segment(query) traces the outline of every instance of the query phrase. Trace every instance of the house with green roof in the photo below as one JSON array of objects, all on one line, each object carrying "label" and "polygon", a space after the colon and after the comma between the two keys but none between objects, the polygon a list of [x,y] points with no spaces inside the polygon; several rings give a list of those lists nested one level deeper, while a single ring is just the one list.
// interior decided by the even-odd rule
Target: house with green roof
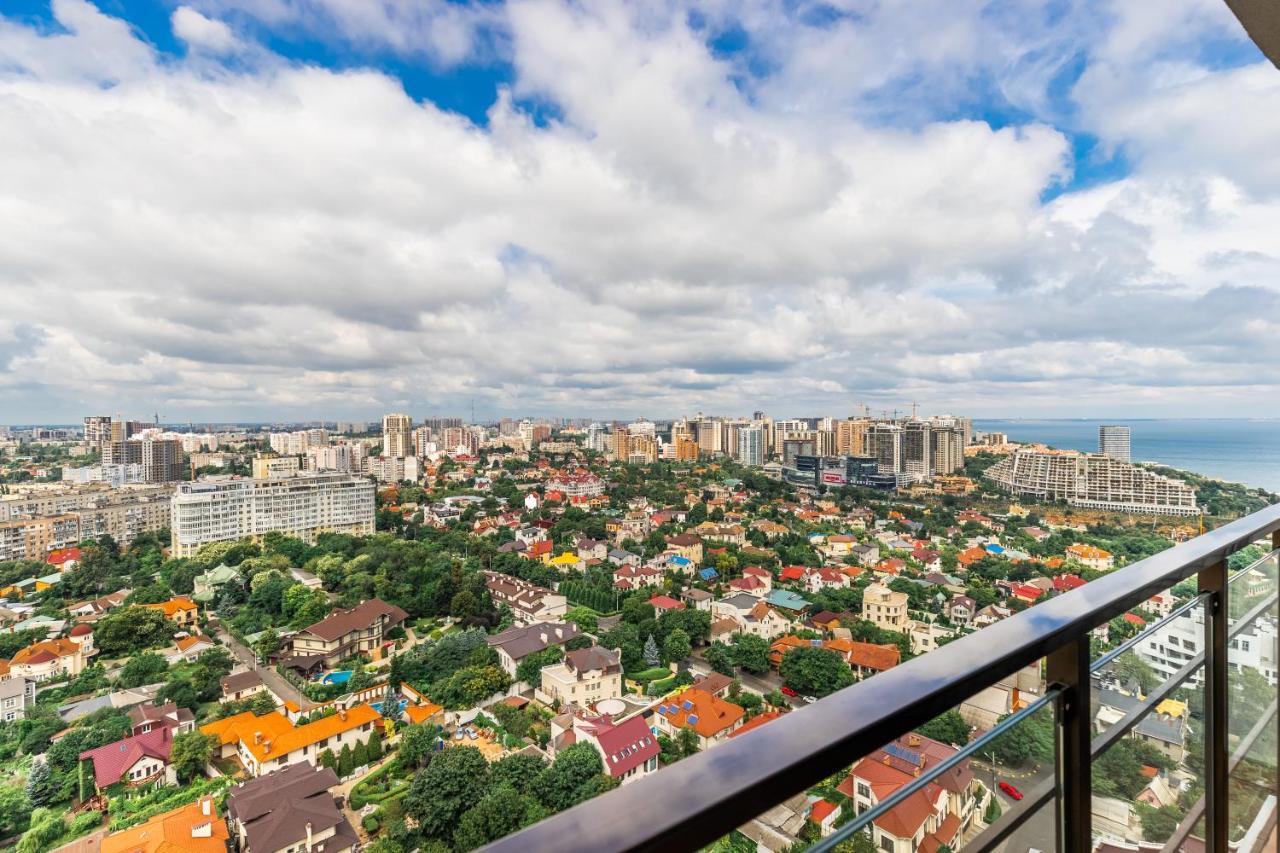
[{"label": "house with green roof", "polygon": [[194,578],[194,589],[192,599],[200,603],[209,603],[215,598],[218,588],[233,580],[237,579],[239,575],[237,570],[222,563],[216,567]]}]

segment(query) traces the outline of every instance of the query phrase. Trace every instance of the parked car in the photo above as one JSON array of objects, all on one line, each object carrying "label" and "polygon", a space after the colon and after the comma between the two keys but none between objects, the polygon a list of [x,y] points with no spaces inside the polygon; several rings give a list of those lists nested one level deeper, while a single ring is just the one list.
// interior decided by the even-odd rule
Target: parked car
[{"label": "parked car", "polygon": [[782,686],[780,689],[783,694],[789,697],[795,698],[799,694],[794,690],[786,686]]},{"label": "parked car", "polygon": [[999,788],[1014,801],[1020,801],[1023,797],[1022,792],[1016,787],[1008,781],[999,781]]},{"label": "parked car", "polygon": [[816,702],[817,698],[811,695],[807,695],[802,697],[803,701],[808,704],[812,704]]}]

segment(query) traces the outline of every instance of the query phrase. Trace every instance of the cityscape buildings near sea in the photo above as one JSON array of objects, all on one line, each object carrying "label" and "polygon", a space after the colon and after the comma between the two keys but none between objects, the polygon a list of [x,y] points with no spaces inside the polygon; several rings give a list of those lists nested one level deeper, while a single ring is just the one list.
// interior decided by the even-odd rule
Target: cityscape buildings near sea
[{"label": "cityscape buildings near sea", "polygon": [[[463,850],[531,821],[509,812],[499,824],[478,824],[486,774],[527,780],[507,795],[537,803],[535,817],[649,778],[699,753],[751,735],[829,695],[1031,609],[1276,497],[1242,487],[1199,500],[1196,479],[1131,458],[1128,426],[1101,425],[1096,453],[1019,442],[1016,434],[980,431],[963,415],[774,418],[758,410],[749,417],[696,415],[668,420],[504,419],[491,424],[390,413],[377,422],[266,427],[179,428],[91,415],[80,428],[9,428],[0,444],[0,635],[21,638],[0,666],[1,739],[50,763],[55,794],[26,778],[30,804],[110,817],[135,797],[166,803],[167,811],[97,831],[104,849],[163,834],[178,850],[197,849],[213,824],[247,851],[371,845],[392,851],[430,839]],[[743,821],[726,841],[772,852],[819,840],[1052,689],[1041,667],[1027,667],[845,769],[837,782]],[[1052,755],[1027,746],[997,749],[988,770],[961,758],[946,784],[913,795],[869,823],[865,840],[884,851],[959,849],[1001,820],[1022,780],[1042,776]],[[1111,844],[1143,845],[1163,834],[1152,814],[1176,816],[1195,773],[1196,710],[1173,698],[1119,746],[1143,771],[1094,805]],[[1096,674],[1096,726],[1105,729],[1139,706],[1145,684],[1174,677],[1202,647],[1204,612],[1177,608],[1189,595],[1181,586],[1155,595],[1092,637],[1100,653],[1144,632],[1125,661]],[[1275,689],[1277,619],[1263,614],[1233,639],[1233,662]],[[433,824],[453,766],[477,780],[475,800],[449,805],[450,822]],[[1275,594],[1276,562],[1263,560],[1238,581],[1247,602]],[[81,762],[55,757],[55,740],[76,733]],[[550,779],[577,773],[579,792],[563,799]],[[229,791],[225,819],[211,811],[217,792]]]}]

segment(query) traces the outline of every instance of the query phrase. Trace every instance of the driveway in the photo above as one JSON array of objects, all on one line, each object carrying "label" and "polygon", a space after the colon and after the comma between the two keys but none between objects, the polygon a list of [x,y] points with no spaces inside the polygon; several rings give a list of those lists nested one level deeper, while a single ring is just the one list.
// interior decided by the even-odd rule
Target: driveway
[{"label": "driveway", "polygon": [[224,629],[218,621],[211,619],[208,624],[213,630],[214,635],[227,646],[237,660],[251,670],[256,671],[266,684],[280,699],[295,702],[305,713],[318,705],[308,699],[291,683],[277,672],[274,668],[267,666],[259,667],[256,654],[237,640]]}]

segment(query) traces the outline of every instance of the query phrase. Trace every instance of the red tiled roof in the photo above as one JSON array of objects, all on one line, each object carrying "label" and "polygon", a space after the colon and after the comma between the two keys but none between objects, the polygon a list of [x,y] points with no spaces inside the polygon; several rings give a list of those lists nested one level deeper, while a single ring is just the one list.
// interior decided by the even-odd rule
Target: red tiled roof
[{"label": "red tiled roof", "polygon": [[656,738],[646,724],[642,716],[637,715],[617,725],[610,724],[597,729],[595,733],[596,739],[605,755],[604,765],[610,775],[618,779],[660,753],[660,748]]},{"label": "red tiled roof", "polygon": [[126,772],[144,756],[154,757],[168,764],[172,741],[171,729],[167,726],[160,726],[150,731],[81,753],[80,760],[92,760],[97,784],[100,789],[118,782]]},{"label": "red tiled roof", "polygon": [[681,610],[686,609],[686,604],[666,595],[656,595],[650,599],[648,603],[660,610]]},{"label": "red tiled roof", "polygon": [[729,734],[728,738],[735,738],[744,733],[760,727],[782,716],[783,712],[777,711],[757,715],[745,723],[740,727]]},{"label": "red tiled roof", "polygon": [[1061,574],[1053,578],[1053,583],[1054,589],[1060,592],[1064,592],[1081,587],[1086,585],[1086,581],[1077,575],[1067,574]]},{"label": "red tiled roof", "polygon": [[56,549],[50,552],[46,559],[47,564],[58,566],[62,565],[69,561],[79,561],[81,558],[81,550],[77,547],[69,547],[71,548]]},{"label": "red tiled roof", "polygon": [[837,809],[837,805],[825,799],[820,799],[813,803],[810,814],[810,820],[819,824],[833,813]]}]

